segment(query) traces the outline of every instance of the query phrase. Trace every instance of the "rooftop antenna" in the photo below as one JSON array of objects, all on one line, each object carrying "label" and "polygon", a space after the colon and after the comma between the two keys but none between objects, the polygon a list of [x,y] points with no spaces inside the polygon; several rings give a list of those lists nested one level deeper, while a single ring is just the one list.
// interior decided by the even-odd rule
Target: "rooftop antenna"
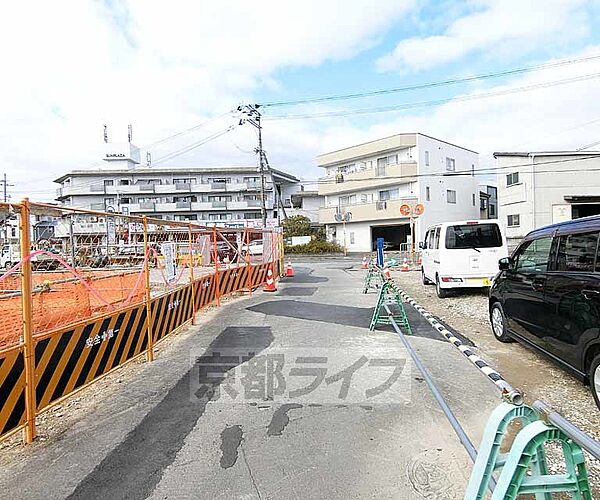
[{"label": "rooftop antenna", "polygon": [[128,126],[128,142],[131,143],[132,141],[132,126],[130,123]]},{"label": "rooftop antenna", "polygon": [[104,134],[103,132],[104,138],[104,142],[107,143],[108,143],[108,137],[107,126],[105,123],[103,127],[104,129]]}]

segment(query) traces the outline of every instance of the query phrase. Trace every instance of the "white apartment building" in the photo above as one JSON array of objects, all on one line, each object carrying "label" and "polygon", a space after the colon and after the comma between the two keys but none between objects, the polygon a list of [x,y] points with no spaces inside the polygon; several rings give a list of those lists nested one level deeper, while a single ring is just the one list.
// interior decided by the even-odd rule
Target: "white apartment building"
[{"label": "white apartment building", "polygon": [[[108,143],[103,167],[97,169],[75,170],[66,173],[53,181],[61,185],[57,191],[57,200],[67,205],[92,210],[114,212],[133,215],[145,215],[160,219],[193,221],[202,224],[232,225],[258,227],[262,224],[261,209],[261,179],[256,166],[208,167],[156,167],[139,165],[139,150],[130,144],[112,144]],[[294,176],[276,169],[271,169],[265,176],[266,210],[269,227],[277,225],[282,216],[282,207],[291,207],[291,193],[299,189],[299,180]]]},{"label": "white apartment building", "polygon": [[[413,207],[418,203],[424,204],[425,212],[415,219],[416,241],[421,241],[427,228],[435,223],[454,220],[479,219],[480,203],[478,183],[474,174],[478,167],[478,153],[420,133],[403,133],[323,154],[318,157],[318,163],[325,171],[326,176],[319,180],[319,195],[324,196],[324,207],[320,209],[319,221],[327,226],[327,234],[330,239],[346,246],[349,251],[364,252],[372,249],[377,238],[381,237],[390,244],[390,249],[397,249],[410,241],[410,217],[403,216],[399,211],[403,203]],[[336,220],[336,214],[342,215],[349,212],[350,221],[345,226]]]},{"label": "white apartment building", "polygon": [[536,152],[494,152],[498,174],[498,188],[499,218],[506,226],[506,232],[509,246],[514,247],[530,230],[550,224],[587,216],[600,214],[600,152],[588,151],[540,151]]}]

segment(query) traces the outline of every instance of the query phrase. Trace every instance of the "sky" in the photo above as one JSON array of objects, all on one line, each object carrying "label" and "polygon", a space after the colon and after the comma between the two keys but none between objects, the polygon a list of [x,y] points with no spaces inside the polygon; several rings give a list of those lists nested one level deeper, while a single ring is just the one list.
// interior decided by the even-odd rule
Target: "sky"
[{"label": "sky", "polygon": [[[100,168],[105,123],[111,143],[127,141],[127,124],[133,125],[133,142],[145,153],[149,149],[155,166],[227,166],[256,164],[256,130],[249,124],[239,125],[238,105],[253,103],[262,104],[264,146],[271,165],[306,180],[309,190],[321,174],[316,158],[320,153],[402,132],[421,132],[479,152],[481,167],[493,166],[493,151],[575,149],[600,141],[600,31],[594,28],[600,19],[600,0],[368,0],[268,0],[172,1],[138,0],[35,0],[5,3],[0,21],[0,52],[3,69],[0,81],[0,174],[7,174],[9,199],[53,200],[57,185],[52,180],[73,169]],[[377,90],[408,87],[497,73],[547,64],[544,69],[363,98],[282,105],[268,104]],[[179,152],[202,142],[183,155]],[[372,112],[379,107],[393,110]]]}]

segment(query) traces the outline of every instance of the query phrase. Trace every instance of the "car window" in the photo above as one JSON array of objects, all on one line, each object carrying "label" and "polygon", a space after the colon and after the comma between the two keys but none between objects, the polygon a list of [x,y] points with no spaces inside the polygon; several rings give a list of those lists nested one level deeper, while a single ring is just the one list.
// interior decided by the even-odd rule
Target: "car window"
[{"label": "car window", "polygon": [[438,249],[439,247],[440,234],[441,228],[439,227],[438,226],[435,230],[434,240],[433,243],[433,247],[434,249]]},{"label": "car window", "polygon": [[558,247],[557,264],[557,270],[562,271],[589,272],[593,272],[598,240],[598,232],[593,233],[575,234],[561,235]]},{"label": "car window", "polygon": [[502,237],[498,225],[494,223],[483,223],[481,224],[465,224],[448,226],[446,231],[445,244],[447,249],[489,248],[502,246]]},{"label": "car window", "polygon": [[519,272],[543,272],[547,271],[551,247],[552,245],[552,237],[545,237],[525,243],[519,250],[515,256],[515,270]]}]

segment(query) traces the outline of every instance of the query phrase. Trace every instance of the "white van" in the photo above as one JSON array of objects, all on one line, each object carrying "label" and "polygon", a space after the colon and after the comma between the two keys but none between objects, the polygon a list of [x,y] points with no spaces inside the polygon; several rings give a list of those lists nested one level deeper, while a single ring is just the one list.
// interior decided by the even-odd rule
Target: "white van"
[{"label": "white van", "polygon": [[442,223],[432,227],[426,232],[424,241],[419,244],[422,254],[422,280],[424,284],[436,284],[437,295],[441,298],[447,297],[449,289],[464,288],[489,287],[498,271],[498,260],[508,256],[506,238],[497,220],[474,220]]}]

